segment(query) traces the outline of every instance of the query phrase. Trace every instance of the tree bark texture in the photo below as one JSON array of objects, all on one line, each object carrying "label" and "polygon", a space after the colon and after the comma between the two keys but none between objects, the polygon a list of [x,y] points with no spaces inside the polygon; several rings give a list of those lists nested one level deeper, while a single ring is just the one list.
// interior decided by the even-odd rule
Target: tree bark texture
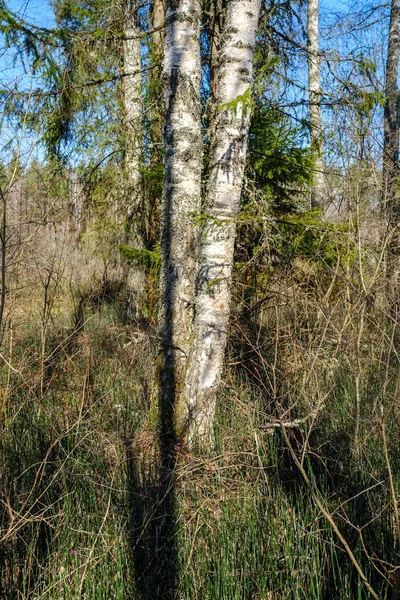
[{"label": "tree bark texture", "polygon": [[[131,0],[127,0],[125,8],[125,22],[123,47],[124,69],[123,88],[125,113],[125,133],[126,147],[124,161],[126,212],[127,216],[126,227],[126,242],[134,249],[140,251],[145,249],[145,243],[143,231],[143,196],[141,171],[142,139],[142,91],[141,60],[140,27],[137,2]],[[126,273],[128,293],[128,310],[129,316],[137,318],[141,314],[146,294],[146,275],[143,264],[138,260],[135,264],[130,265]]]},{"label": "tree bark texture", "polygon": [[21,244],[22,238],[23,210],[24,197],[23,184],[23,180],[21,175],[16,175],[11,185],[9,186],[7,196],[7,212],[8,244],[12,246],[17,247]]},{"label": "tree bark texture", "polygon": [[212,445],[214,416],[216,405],[216,394],[221,378],[225,352],[230,311],[230,292],[237,221],[244,175],[250,122],[250,96],[256,35],[260,8],[260,0],[230,0],[227,4],[219,65],[218,96],[218,108],[216,112],[215,135],[211,149],[210,179],[202,218],[201,245],[196,285],[196,304],[194,340],[188,365],[183,395],[184,419],[180,424],[189,443],[206,447]]},{"label": "tree bark texture", "polygon": [[[161,69],[157,67],[151,71],[149,75],[151,82],[152,97],[151,98],[151,125],[150,129],[151,139],[151,165],[161,164],[163,154],[162,149],[162,143],[163,137],[162,135],[163,107],[161,77]],[[152,14],[154,31],[152,41],[152,58],[153,64],[157,65],[163,60],[164,50],[165,3],[164,0],[154,0]]]},{"label": "tree bark texture", "polygon": [[400,0],[392,0],[391,9],[388,46],[385,81],[385,91],[386,101],[384,111],[384,141],[383,164],[382,209],[384,215],[390,223],[396,225],[400,212],[398,204],[397,191],[399,184],[399,143],[400,139],[399,132],[399,93],[398,84],[400,40]]},{"label": "tree bark texture", "polygon": [[[84,229],[84,215],[85,193],[84,188],[77,172],[72,170],[70,177],[70,209],[73,225],[79,235]],[[44,214],[44,219],[48,218],[45,211]]]},{"label": "tree bark texture", "polygon": [[221,47],[224,11],[223,6],[223,0],[211,0],[209,25],[210,51],[210,129],[210,138],[213,139],[215,135],[215,113],[217,109],[218,89],[218,78],[219,60]]},{"label": "tree bark texture", "polygon": [[162,259],[160,285],[161,298],[160,305],[160,329],[163,363],[161,371],[161,403],[164,434],[166,428],[175,428],[181,411],[177,392],[184,378],[188,353],[192,343],[195,276],[195,249],[194,228],[201,206],[202,144],[200,92],[201,71],[200,50],[200,28],[202,8],[200,0],[167,0],[166,5],[166,16],[163,79],[166,119],[164,136],[165,142],[165,166],[164,187],[161,211],[161,249]]},{"label": "tree bark texture", "polygon": [[153,27],[154,31],[153,36],[153,42],[157,54],[161,55],[163,54],[164,30],[163,30],[165,23],[165,0],[153,0]]},{"label": "tree bark texture", "polygon": [[311,145],[315,158],[314,169],[315,167],[314,182],[311,198],[311,207],[320,206],[323,202],[323,195],[324,179],[322,153],[322,129],[321,106],[320,71],[319,46],[319,0],[308,0],[308,14],[307,27],[308,49],[308,71],[310,131]]}]

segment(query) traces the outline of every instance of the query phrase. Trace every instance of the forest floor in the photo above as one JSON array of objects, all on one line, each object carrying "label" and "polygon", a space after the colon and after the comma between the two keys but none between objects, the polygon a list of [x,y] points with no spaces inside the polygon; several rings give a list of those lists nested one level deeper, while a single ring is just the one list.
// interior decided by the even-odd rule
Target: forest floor
[{"label": "forest floor", "polygon": [[[181,447],[173,448],[168,462],[161,453],[157,396],[158,335],[153,319],[132,323],[125,319],[124,291],[116,273],[78,285],[71,272],[42,268],[34,286],[22,284],[9,294],[8,323],[2,343],[1,391],[0,598],[46,600],[112,600],[169,598],[209,600],[369,598],[359,571],[318,506],[317,498],[347,541],[355,561],[382,599],[390,596],[398,568],[397,491],[399,483],[398,450],[397,369],[390,351],[379,352],[379,327],[373,328],[373,309],[362,304],[366,330],[360,331],[360,319],[340,311],[341,339],[337,306],[344,293],[339,289],[328,318],[319,299],[310,309],[310,293],[302,295],[305,308],[289,299],[300,298],[296,270],[285,271],[285,281],[271,280],[270,300],[264,307],[263,321],[233,317],[227,366],[219,398],[214,450],[207,455]],[[380,413],[382,385],[392,402]],[[310,479],[310,485],[292,457],[296,456]]]}]

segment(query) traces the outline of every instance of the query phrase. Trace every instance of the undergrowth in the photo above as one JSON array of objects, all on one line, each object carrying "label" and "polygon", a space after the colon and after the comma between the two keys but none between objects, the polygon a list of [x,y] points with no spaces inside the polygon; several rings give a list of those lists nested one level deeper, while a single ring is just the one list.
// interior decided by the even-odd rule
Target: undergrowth
[{"label": "undergrowth", "polygon": [[[230,356],[234,364],[221,392],[215,431],[216,451],[205,457],[178,447],[174,458],[168,465],[162,455],[156,406],[157,335],[153,324],[139,326],[122,321],[118,295],[108,301],[84,301],[78,316],[71,304],[71,317],[49,323],[45,340],[34,323],[14,335],[13,354],[1,370],[2,412],[0,518],[0,598],[42,600],[114,600],[164,598],[226,600],[306,599],[311,600],[369,598],[364,584],[328,521],[323,517],[292,457],[280,428],[283,421],[300,421],[287,429],[291,448],[309,475],[314,490],[342,532],[362,570],[381,598],[389,598],[397,573],[398,549],[392,500],[388,482],[388,465],[382,445],[382,422],[386,428],[387,450],[397,491],[399,486],[397,415],[391,408],[380,421],[372,412],[384,384],[372,367],[360,385],[361,409],[358,450],[354,444],[354,371],[344,363],[333,371],[329,362],[319,372],[318,390],[311,379],[302,381],[300,365],[288,367],[286,338],[260,356],[260,350],[248,348],[247,360],[236,360],[235,335],[244,335],[233,331]],[[397,393],[394,370],[386,389],[386,398]],[[268,352],[277,359],[265,361]]]}]

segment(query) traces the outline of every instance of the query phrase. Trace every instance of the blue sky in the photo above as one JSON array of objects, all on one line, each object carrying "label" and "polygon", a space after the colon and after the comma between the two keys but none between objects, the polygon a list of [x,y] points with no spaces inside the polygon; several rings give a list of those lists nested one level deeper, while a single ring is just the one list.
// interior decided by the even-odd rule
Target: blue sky
[{"label": "blue sky", "polygon": [[[6,0],[6,4],[12,11],[17,13],[21,16],[27,18],[36,25],[46,27],[51,27],[54,22],[52,16],[52,12],[49,0]],[[341,12],[346,10],[351,5],[350,0],[320,0],[321,12]],[[364,5],[360,2],[360,8]]]},{"label": "blue sky", "polygon": [[54,22],[49,0],[6,0],[6,4],[9,9],[38,26],[45,27],[52,27]]},{"label": "blue sky", "polygon": [[[345,18],[347,12],[355,13],[367,6],[362,0],[320,0],[321,27],[325,34],[321,39],[321,47],[326,50],[339,50],[345,54],[357,49],[359,43],[361,51],[364,42],[367,46],[371,39],[359,33],[354,36],[345,36],[336,27],[327,34],[326,25],[335,21],[335,15],[340,14]],[[37,83],[31,79],[29,72],[24,74],[20,60],[15,62],[15,53],[12,49],[6,52],[0,49],[0,89],[19,89],[29,90],[30,87],[37,88]],[[36,26],[50,28],[54,27],[54,20],[51,5],[51,0],[5,0],[6,6],[12,11]],[[307,86],[307,72],[303,68],[299,70],[299,66],[293,65],[293,79],[302,85]],[[378,64],[378,69],[381,74],[386,54],[386,43],[382,41],[382,52],[376,57],[381,64]],[[377,34],[385,38],[388,22],[377,26]],[[299,100],[301,96],[307,97],[306,90],[300,93],[299,90],[293,89],[293,98]],[[2,128],[2,147],[7,129]],[[369,0],[370,4],[378,4],[378,0]],[[306,110],[305,105],[300,113]],[[331,118],[327,113],[326,118]]]},{"label": "blue sky", "polygon": [[[39,87],[33,79],[28,70],[25,74],[21,62],[15,56],[15,51],[11,49],[6,51],[0,47],[0,89],[6,90],[21,89],[26,90]],[[20,133],[15,131],[11,124],[2,123],[1,131],[0,150],[0,158],[6,165],[12,153],[19,147],[21,154],[21,158],[23,162],[28,161],[37,154],[41,155],[40,150],[32,136],[25,135],[21,138]],[[6,6],[12,11],[29,22],[41,27],[51,28],[54,23],[52,16],[52,11],[48,0],[6,0]]]}]

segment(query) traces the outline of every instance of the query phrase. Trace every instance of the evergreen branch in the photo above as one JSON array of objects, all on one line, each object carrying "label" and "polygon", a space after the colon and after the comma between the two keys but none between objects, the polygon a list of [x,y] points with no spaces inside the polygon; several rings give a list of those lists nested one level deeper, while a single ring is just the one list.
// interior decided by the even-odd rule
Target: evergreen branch
[{"label": "evergreen branch", "polygon": [[8,98],[13,97],[19,99],[25,98],[42,100],[46,98],[53,97],[63,94],[71,90],[84,89],[95,86],[114,82],[122,79],[126,77],[133,77],[142,73],[148,72],[161,66],[161,63],[156,63],[142,69],[127,73],[120,73],[110,77],[91,80],[85,83],[79,84],[72,83],[61,88],[47,92],[38,91],[24,92],[10,91],[4,89],[0,90],[0,97],[7,94]]}]

